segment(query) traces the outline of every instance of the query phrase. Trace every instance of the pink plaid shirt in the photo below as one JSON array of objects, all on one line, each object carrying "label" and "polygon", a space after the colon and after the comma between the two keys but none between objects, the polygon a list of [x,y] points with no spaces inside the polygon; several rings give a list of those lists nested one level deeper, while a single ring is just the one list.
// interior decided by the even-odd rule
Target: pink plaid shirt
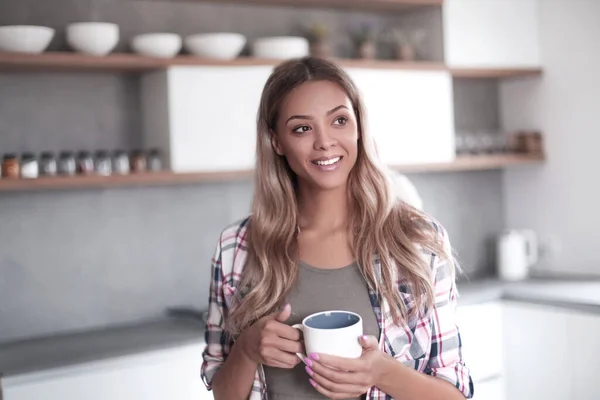
[{"label": "pink plaid shirt", "polygon": [[[462,345],[458,327],[455,322],[455,311],[457,294],[454,279],[450,272],[449,264],[430,252],[422,252],[432,269],[435,283],[435,303],[432,311],[425,316],[420,312],[419,317],[398,325],[393,323],[387,302],[379,297],[375,291],[368,289],[373,309],[379,323],[381,333],[379,341],[381,350],[392,356],[405,365],[418,371],[448,381],[468,398],[473,397],[473,385],[468,368],[464,365],[461,349]],[[206,334],[207,347],[203,356],[202,377],[205,384],[210,391],[213,377],[228,356],[233,342],[224,331],[224,320],[237,289],[247,256],[246,232],[249,218],[241,222],[226,228],[221,235],[212,264],[212,276],[210,288],[210,300]],[[262,365],[257,370],[249,400],[268,400],[266,382]],[[366,394],[366,400],[387,400],[392,398],[376,387],[372,387]],[[414,307],[414,300],[400,280],[398,286],[408,310]],[[450,250],[450,244],[445,230],[437,223],[432,222],[444,239],[444,243]],[[379,269],[379,260],[375,259],[375,266]]]}]

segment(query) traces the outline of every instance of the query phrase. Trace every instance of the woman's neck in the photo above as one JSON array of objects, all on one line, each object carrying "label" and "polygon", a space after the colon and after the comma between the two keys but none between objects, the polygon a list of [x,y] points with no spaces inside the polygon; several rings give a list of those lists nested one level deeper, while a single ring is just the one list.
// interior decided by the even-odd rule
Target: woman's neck
[{"label": "woman's neck", "polygon": [[342,187],[330,190],[323,190],[312,188],[300,187],[298,198],[299,210],[299,225],[301,230],[315,230],[319,231],[326,230],[337,230],[342,228],[346,228],[348,224],[349,208],[347,191],[346,187]]}]

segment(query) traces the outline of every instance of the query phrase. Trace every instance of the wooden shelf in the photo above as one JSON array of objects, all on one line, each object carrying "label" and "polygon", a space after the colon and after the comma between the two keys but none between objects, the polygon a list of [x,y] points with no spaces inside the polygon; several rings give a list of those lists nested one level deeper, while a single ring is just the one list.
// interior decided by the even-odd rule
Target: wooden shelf
[{"label": "wooden shelf", "polygon": [[[123,187],[179,185],[242,180],[248,180],[253,176],[253,170],[201,173],[176,173],[168,172],[144,173],[121,176],[84,176],[62,177],[46,177],[35,179],[0,179],[0,192],[43,190],[64,190]],[[517,155],[488,155],[484,156],[466,156],[458,157],[454,162],[416,165],[405,165],[392,168],[404,173],[421,173],[462,171],[496,169],[507,167],[541,163],[545,158],[541,155],[537,156]]]},{"label": "wooden shelf", "polygon": [[249,171],[240,171],[205,173],[184,173],[178,174],[170,172],[142,173],[118,176],[98,176],[94,175],[86,176],[79,175],[70,177],[41,177],[37,179],[0,179],[0,191],[56,190],[71,189],[101,188],[147,186],[179,185],[241,180],[250,178],[254,172]]},{"label": "wooden shelf", "polygon": [[543,71],[539,68],[509,68],[505,69],[489,68],[448,68],[454,78],[505,78],[528,77],[541,76]]},{"label": "wooden shelf", "polygon": [[[37,55],[14,53],[0,53],[0,70],[21,72],[36,71],[128,72],[135,73],[163,69],[174,66],[217,66],[228,67],[232,66],[275,65],[279,64],[283,60],[265,59],[249,57],[240,57],[233,60],[219,60],[183,55],[170,59],[165,59],[141,56],[135,54],[121,53],[112,54],[105,57],[98,57],[68,52],[47,52]],[[430,62],[407,62],[388,60],[333,59],[342,66],[372,69],[385,69],[439,71],[449,71],[453,76],[463,78],[500,78],[539,75],[543,71],[536,69],[449,69],[442,63]]]},{"label": "wooden shelf", "polygon": [[420,173],[443,172],[472,171],[497,169],[536,164],[542,164],[545,160],[544,154],[535,155],[513,154],[496,154],[498,155],[464,156],[458,156],[454,161],[445,163],[437,163],[414,165],[406,165],[394,167],[392,169],[405,173]]},{"label": "wooden shelf", "polygon": [[369,11],[409,11],[424,7],[443,5],[444,0],[169,0],[173,2],[201,2],[224,3],[243,5],[264,5],[281,6],[311,8],[330,8],[357,9]]}]

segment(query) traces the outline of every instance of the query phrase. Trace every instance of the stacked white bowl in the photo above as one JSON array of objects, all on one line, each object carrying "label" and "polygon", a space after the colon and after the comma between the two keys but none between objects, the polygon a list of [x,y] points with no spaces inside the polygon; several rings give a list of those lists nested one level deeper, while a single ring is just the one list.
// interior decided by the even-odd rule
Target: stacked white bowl
[{"label": "stacked white bowl", "polygon": [[55,30],[51,28],[43,26],[19,25],[12,25],[10,26],[4,26],[0,27],[0,51],[39,54],[46,50],[55,34]]},{"label": "stacked white bowl", "polygon": [[149,33],[135,36],[131,40],[130,46],[136,53],[147,56],[162,58],[171,58],[176,56],[181,51],[182,45],[182,37],[173,33]]},{"label": "stacked white bowl", "polygon": [[252,49],[252,56],[260,58],[284,59],[295,58],[301,58],[310,54],[310,48],[308,40],[302,37],[286,36],[281,36],[279,37],[267,37],[258,39],[254,41]]},{"label": "stacked white bowl", "polygon": [[81,53],[97,56],[105,56],[112,52],[118,43],[119,39],[119,26],[113,23],[91,22],[81,22],[68,25],[66,30],[67,42],[72,49]]},{"label": "stacked white bowl", "polygon": [[185,47],[187,51],[196,56],[226,60],[230,60],[236,58],[243,49],[246,43],[246,36],[236,33],[207,33],[205,34],[196,34],[185,37]]}]

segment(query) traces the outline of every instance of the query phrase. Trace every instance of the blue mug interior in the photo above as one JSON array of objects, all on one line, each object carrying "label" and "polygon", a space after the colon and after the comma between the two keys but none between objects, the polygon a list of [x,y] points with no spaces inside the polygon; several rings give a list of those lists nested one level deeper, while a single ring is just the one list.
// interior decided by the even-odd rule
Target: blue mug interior
[{"label": "blue mug interior", "polygon": [[356,315],[345,312],[332,312],[328,313],[325,313],[310,317],[305,321],[305,325],[310,328],[319,329],[336,329],[345,328],[353,325],[360,321],[360,318]]}]

